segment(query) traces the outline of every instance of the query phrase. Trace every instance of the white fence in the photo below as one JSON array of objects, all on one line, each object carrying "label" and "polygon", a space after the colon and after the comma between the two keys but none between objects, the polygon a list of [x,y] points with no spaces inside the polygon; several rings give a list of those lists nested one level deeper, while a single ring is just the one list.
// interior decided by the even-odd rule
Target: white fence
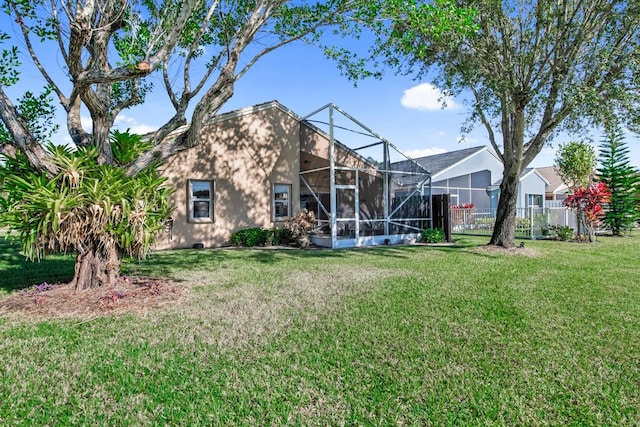
[{"label": "white fence", "polygon": [[[515,237],[520,238],[530,238],[534,239],[547,237],[552,235],[551,226],[568,226],[575,230],[577,221],[575,213],[570,209],[563,207],[554,207],[538,208],[532,207],[524,209],[517,209],[515,223]],[[495,224],[496,209],[458,208],[451,208],[451,221],[452,233],[480,235],[491,235]]]}]

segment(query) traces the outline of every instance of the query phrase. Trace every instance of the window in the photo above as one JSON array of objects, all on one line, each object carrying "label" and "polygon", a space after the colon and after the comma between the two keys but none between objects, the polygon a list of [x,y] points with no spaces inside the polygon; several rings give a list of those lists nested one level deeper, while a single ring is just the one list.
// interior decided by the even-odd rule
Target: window
[{"label": "window", "polygon": [[286,184],[274,184],[273,191],[273,205],[274,219],[282,219],[286,218],[290,216],[290,202],[291,186]]},{"label": "window", "polygon": [[543,205],[543,196],[540,194],[527,194],[527,206],[530,207],[542,207]]},{"label": "window", "polygon": [[213,181],[195,180],[189,180],[188,190],[189,192],[189,220],[196,222],[204,222],[213,220]]}]

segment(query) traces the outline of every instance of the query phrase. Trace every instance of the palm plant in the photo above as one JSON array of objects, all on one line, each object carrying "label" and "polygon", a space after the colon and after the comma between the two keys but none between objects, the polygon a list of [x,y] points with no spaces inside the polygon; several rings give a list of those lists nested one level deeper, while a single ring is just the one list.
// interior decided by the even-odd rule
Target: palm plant
[{"label": "palm plant", "polygon": [[[85,147],[74,151],[67,147],[49,145],[48,150],[60,172],[51,179],[31,167],[26,156],[18,152],[12,157],[4,156],[4,165],[0,167],[0,225],[13,232],[10,236],[20,242],[25,256],[33,260],[38,259],[48,253],[77,253],[73,283],[76,289],[113,284],[119,276],[122,256],[143,257],[148,255],[156,238],[171,210],[168,200],[170,190],[166,185],[166,179],[158,176],[156,164],[130,177],[124,169],[98,163],[98,150],[94,147]],[[115,139],[113,155],[120,164],[125,164],[144,148],[139,136],[118,132],[111,135]]]}]

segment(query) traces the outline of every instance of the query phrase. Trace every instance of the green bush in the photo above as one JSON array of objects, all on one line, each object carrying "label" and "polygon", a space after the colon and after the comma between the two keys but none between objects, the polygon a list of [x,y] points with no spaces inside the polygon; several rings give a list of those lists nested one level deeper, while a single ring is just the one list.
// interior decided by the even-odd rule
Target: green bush
[{"label": "green bush", "polygon": [[445,234],[443,230],[439,228],[435,229],[426,229],[422,230],[421,234],[421,238],[422,242],[427,243],[441,243],[445,241]]},{"label": "green bush", "polygon": [[574,236],[574,229],[568,226],[552,226],[551,225],[550,230],[554,232],[559,240],[563,241],[567,241],[571,240]]},{"label": "green bush", "polygon": [[523,217],[516,217],[515,220],[515,228],[519,230],[523,230],[523,229],[527,230],[531,228],[531,222],[529,218]]},{"label": "green bush", "polygon": [[272,233],[268,230],[257,227],[239,230],[233,233],[231,237],[231,242],[233,245],[246,247],[263,246],[271,242]]},{"label": "green bush", "polygon": [[273,228],[271,231],[271,244],[276,245],[287,245],[293,242],[292,230],[287,228]]},{"label": "green bush", "polygon": [[255,227],[240,230],[233,233],[230,239],[231,243],[236,246],[250,247],[272,245],[285,245],[290,244],[293,240],[291,230],[284,228],[262,229],[264,228]]}]

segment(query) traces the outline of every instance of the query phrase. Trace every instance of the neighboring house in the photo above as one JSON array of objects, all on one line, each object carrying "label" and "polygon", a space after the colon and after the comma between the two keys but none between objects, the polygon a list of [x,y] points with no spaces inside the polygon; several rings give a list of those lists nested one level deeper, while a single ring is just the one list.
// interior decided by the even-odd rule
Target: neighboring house
[{"label": "neighboring house", "polygon": [[[232,233],[238,230],[251,227],[280,227],[303,207],[314,211],[319,219],[315,243],[331,247],[345,247],[396,242],[408,238],[415,238],[421,229],[427,227],[430,212],[420,202],[420,197],[412,193],[411,203],[403,203],[408,197],[399,201],[392,192],[384,196],[384,189],[388,187],[389,174],[374,163],[336,140],[330,135],[277,102],[274,101],[219,115],[203,127],[199,144],[167,159],[160,170],[176,190],[170,199],[174,209],[166,234],[159,237],[157,244],[158,249],[191,247],[197,243],[210,248],[228,244]],[[415,176],[421,176],[420,185],[428,180],[429,174],[419,167]],[[378,143],[388,152],[393,145],[381,138]],[[411,221],[398,217],[400,213],[411,216]],[[330,103],[326,108],[342,112]],[[395,210],[392,202],[403,205]]]},{"label": "neighboring house", "polygon": [[503,165],[495,154],[487,146],[478,146],[414,159],[415,161],[429,171],[432,177],[432,194],[451,194],[451,206],[462,205],[471,203],[476,207],[482,209],[496,208],[497,204],[497,198],[495,198],[494,205],[488,192],[493,182],[502,175]]},{"label": "neighboring house", "polygon": [[522,173],[520,177],[518,191],[518,199],[517,208],[544,208],[545,191],[550,182],[539,172],[537,168],[527,168]]},{"label": "neighboring house", "polygon": [[537,167],[536,169],[549,183],[545,191],[545,201],[560,201],[564,200],[569,192],[569,187],[564,183],[555,166]]},{"label": "neighboring house", "polygon": [[[413,159],[419,164],[429,171],[432,179],[431,188],[432,194],[451,194],[451,205],[456,206],[468,204],[473,204],[475,208],[488,211],[497,209],[499,193],[499,187],[502,177],[503,165],[496,154],[488,146],[479,146]],[[546,179],[534,169],[525,169],[520,178],[517,208],[524,208],[532,206],[544,206],[545,187],[547,183]],[[399,162],[392,165],[392,168],[403,168],[406,162]]]}]

